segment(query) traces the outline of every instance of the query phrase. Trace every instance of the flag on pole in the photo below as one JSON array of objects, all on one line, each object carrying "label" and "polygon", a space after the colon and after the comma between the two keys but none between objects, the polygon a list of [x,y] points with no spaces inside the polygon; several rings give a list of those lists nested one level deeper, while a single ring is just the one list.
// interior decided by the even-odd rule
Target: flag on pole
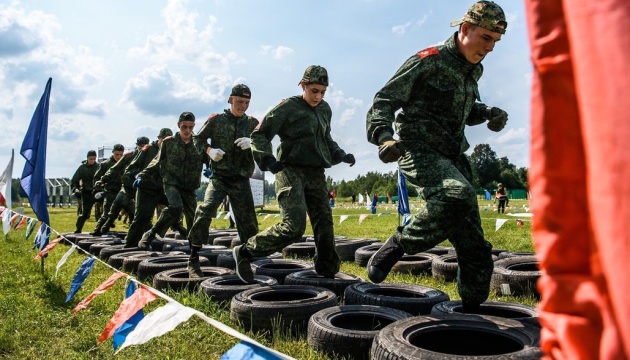
[{"label": "flag on pole", "polygon": [[[11,194],[12,184],[12,174],[14,158],[14,151],[12,148],[12,153],[11,158],[4,171],[0,176],[0,206],[4,206],[7,210],[11,210],[12,200]],[[6,217],[4,213],[3,216],[3,230],[5,235],[7,235],[10,229],[8,221],[9,216],[10,211],[6,211]],[[4,221],[6,219],[8,220]]]},{"label": "flag on pole", "polygon": [[49,225],[49,217],[47,207],[48,200],[45,176],[47,136],[49,104],[52,78],[49,78],[43,94],[31,120],[31,122],[21,147],[20,153],[25,159],[25,164],[20,183],[38,220]]},{"label": "flag on pole", "polygon": [[405,179],[399,167],[398,170],[398,211],[402,216],[402,226],[406,225],[410,222],[411,218],[411,214],[409,206],[408,195]]}]

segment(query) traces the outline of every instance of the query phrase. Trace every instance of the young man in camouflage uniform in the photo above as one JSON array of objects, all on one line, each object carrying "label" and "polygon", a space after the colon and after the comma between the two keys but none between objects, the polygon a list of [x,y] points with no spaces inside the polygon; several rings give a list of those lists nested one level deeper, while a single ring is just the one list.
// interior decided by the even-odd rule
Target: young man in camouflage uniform
[{"label": "young man in camouflage uniform", "polygon": [[258,227],[251,188],[249,179],[254,171],[254,162],[250,148],[251,140],[249,136],[259,123],[256,119],[245,114],[251,100],[251,91],[246,85],[241,84],[234,86],[228,99],[231,109],[225,109],[223,113],[211,115],[198,133],[193,136],[193,141],[199,152],[207,154],[210,159],[212,172],[205,194],[203,203],[197,207],[194,221],[188,238],[191,244],[191,252],[188,270],[192,278],[203,276],[199,263],[198,252],[208,238],[208,228],[219,207],[228,194],[232,205],[232,212],[238,225],[238,232],[240,239],[248,239],[258,233]]},{"label": "young man in camouflage uniform", "polygon": [[96,153],[93,149],[87,152],[87,158],[79,167],[76,171],[71,180],[71,188],[73,189],[73,193],[80,193],[81,208],[81,212],[77,219],[75,233],[81,233],[83,227],[85,222],[89,217],[94,203],[94,197],[92,193],[94,188],[93,185],[94,176],[98,167],[96,163]]},{"label": "young man in camouflage uniform", "polygon": [[148,166],[158,153],[161,145],[164,139],[173,135],[172,131],[168,128],[162,128],[158,133],[157,141],[153,141],[150,145],[144,145],[137,156],[136,156],[125,170],[123,177],[123,183],[129,183],[135,198],[135,207],[133,210],[133,218],[130,217],[130,223],[127,235],[125,239],[125,247],[130,248],[136,247],[144,232],[151,228],[155,210],[158,204],[167,205],[168,201],[164,193],[162,181],[162,177],[158,172],[156,175],[146,179],[139,185],[134,187],[134,183],[138,174]]},{"label": "young man in camouflage uniform", "polygon": [[[451,26],[459,25],[459,30],[442,45],[427,48],[409,58],[386,85],[376,94],[372,106],[367,115],[367,139],[379,147],[379,158],[386,163],[397,161],[406,181],[417,187],[428,204],[412,217],[411,223],[400,227],[372,257],[368,264],[368,276],[371,281],[378,283],[383,281],[393,266],[405,253],[414,254],[431,248],[448,238],[457,251],[459,265],[458,288],[465,312],[476,312],[480,304],[487,299],[493,266],[491,254],[492,245],[484,238],[475,191],[472,185],[472,172],[464,152],[470,147],[463,132],[466,125],[478,125],[486,122],[489,129],[496,132],[502,130],[507,120],[507,112],[481,103],[477,83],[484,71],[480,61],[491,52],[507,27],[504,11],[492,1],[477,1],[468,11],[462,19],[452,22]],[[400,139],[394,140],[393,121]]]},{"label": "young man in camouflage uniform", "polygon": [[183,211],[188,228],[192,225],[197,204],[195,191],[200,187],[201,173],[204,161],[204,154],[199,152],[195,147],[192,140],[193,129],[195,125],[195,116],[190,112],[183,112],[180,116],[178,123],[179,131],[172,137],[168,137],[163,140],[158,154],[144,170],[139,173],[135,183],[140,183],[145,179],[155,176],[159,172],[162,176],[164,192],[168,200],[168,206],[160,214],[157,221],[151,229],[144,233],[138,245],[140,249],[146,250],[150,249],[150,243],[157,235],[164,236],[169,227],[179,221]]},{"label": "young man in camouflage uniform", "polygon": [[[237,264],[237,274],[242,281],[249,283],[253,282],[253,275],[250,265],[250,258],[269,255],[300,239],[306,228],[306,215],[308,214],[313,229],[317,253],[315,260],[315,269],[318,274],[327,277],[333,277],[339,271],[340,261],[335,249],[334,229],[325,176],[325,169],[342,162],[354,165],[355,159],[352,154],[346,154],[331,137],[331,108],[323,98],[329,82],[326,69],[320,66],[309,66],[299,84],[303,91],[302,95],[294,96],[284,100],[267,114],[256,130],[251,134],[253,156],[261,170],[276,174],[275,188],[282,216],[282,221],[252,237],[244,244],[234,248],[233,255]],[[277,135],[281,138],[276,159],[273,155],[271,140]]]},{"label": "young man in camouflage uniform", "polygon": [[100,236],[109,232],[110,228],[114,226],[115,221],[123,208],[128,215],[131,223],[133,219],[134,203],[133,199],[135,194],[132,184],[134,179],[129,179],[129,177],[125,177],[125,171],[128,166],[139,153],[144,146],[149,144],[149,139],[143,136],[137,138],[136,146],[133,152],[130,151],[124,154],[122,158],[114,165],[102,176],[100,181],[104,184],[108,192],[118,189],[109,211],[102,217],[98,221],[94,231],[91,235],[96,236]]},{"label": "young man in camouflage uniform", "polygon": [[[102,202],[102,211],[101,216],[96,219],[97,223],[95,229],[99,229],[106,219],[112,204],[120,188],[120,182],[104,182],[102,179],[106,172],[116,164],[124,156],[124,146],[121,144],[116,144],[113,148],[111,156],[99,164],[94,177],[94,188],[93,193],[96,200]],[[89,234],[93,236],[96,231],[94,231]]]}]

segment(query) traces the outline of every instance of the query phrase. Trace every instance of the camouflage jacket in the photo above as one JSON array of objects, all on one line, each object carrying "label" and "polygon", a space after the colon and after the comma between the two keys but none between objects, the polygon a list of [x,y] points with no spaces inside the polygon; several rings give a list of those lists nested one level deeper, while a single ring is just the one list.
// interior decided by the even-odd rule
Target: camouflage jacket
[{"label": "camouflage jacket", "polygon": [[284,100],[265,115],[264,119],[252,134],[252,150],[254,159],[262,170],[267,170],[263,162],[273,157],[271,140],[278,134],[280,140],[280,144],[277,150],[277,159],[287,165],[311,167],[321,167],[328,168],[341,162],[341,158],[346,154],[331,137],[331,122],[332,112],[328,103],[322,100],[316,107],[312,107],[299,95]]},{"label": "camouflage jacket", "polygon": [[[105,183],[105,187],[108,192],[113,191],[117,188],[116,192],[120,191],[123,184],[122,178],[126,168],[137,155],[139,151],[135,150],[126,152],[121,159],[108,169],[105,173],[101,178],[101,181]],[[133,180],[132,182],[124,185],[128,187],[132,186]]]},{"label": "camouflage jacket", "polygon": [[[153,141],[150,145],[146,145],[140,150],[127,167],[122,175],[122,179],[124,186],[129,187],[133,185],[137,175],[149,165],[159,152],[159,146],[157,141]],[[152,176],[144,178],[140,186],[142,188],[150,190],[155,190],[163,188],[162,178],[158,171]]]},{"label": "camouflage jacket", "polygon": [[71,186],[73,190],[78,189],[85,192],[91,192],[93,189],[93,184],[94,176],[99,165],[95,163],[92,165],[87,165],[87,161],[84,160],[78,168],[73,176],[71,180]]},{"label": "camouflage jacket", "polygon": [[[400,139],[407,149],[428,147],[452,159],[465,152],[469,147],[464,132],[465,125],[476,125],[484,122],[486,105],[481,102],[477,83],[483,72],[482,63],[470,64],[457,49],[456,40],[457,32],[442,45],[425,49],[410,57],[375,96],[373,103],[367,114],[367,139],[372,143],[378,145],[380,140],[387,136],[394,134],[393,121]],[[403,110],[395,115],[399,108]]]},{"label": "camouflage jacket", "polygon": [[184,143],[181,138],[178,131],[174,136],[165,138],[161,145],[160,150],[156,156],[151,162],[139,175],[144,178],[154,176],[159,172],[162,177],[163,184],[174,186],[181,190],[194,191],[199,188],[201,181],[201,173],[203,165],[204,156],[195,147],[192,140],[188,143]]},{"label": "camouflage jacket", "polygon": [[[254,171],[254,164],[251,149],[243,150],[234,143],[236,139],[244,137],[249,137],[258,124],[258,120],[250,116],[244,115],[238,118],[232,114],[228,108],[221,114],[214,114],[207,120],[198,133],[193,136],[194,145],[201,154],[205,154],[208,147],[222,149],[225,153],[221,161],[218,162],[210,161],[214,175],[229,177],[238,176],[249,178]],[[210,144],[208,144],[208,139],[210,139]]]},{"label": "camouflage jacket", "polygon": [[[113,156],[109,156],[111,157],[107,159],[98,164],[97,172],[96,170],[93,181],[95,183],[103,178],[106,172],[117,163]],[[110,192],[117,193],[120,189],[120,182],[111,183],[113,182],[105,183],[104,189]]]}]

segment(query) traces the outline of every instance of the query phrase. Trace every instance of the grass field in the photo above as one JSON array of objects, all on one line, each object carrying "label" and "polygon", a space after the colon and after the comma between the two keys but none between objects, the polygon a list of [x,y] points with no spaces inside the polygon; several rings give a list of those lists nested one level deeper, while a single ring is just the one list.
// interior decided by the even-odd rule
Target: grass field
[{"label": "grass field", "polygon": [[[112,289],[93,300],[89,307],[72,316],[72,310],[77,304],[113,273],[111,269],[97,262],[83,286],[69,303],[64,302],[74,274],[85,257],[81,252],[75,252],[55,276],[55,266],[68,247],[61,245],[54,249],[45,261],[43,272],[40,261],[31,261],[37,252],[31,251],[33,236],[26,242],[24,228],[19,231],[11,231],[7,239],[0,235],[0,359],[77,359],[112,358],[114,354],[110,339],[97,347],[96,340],[124,298],[125,281],[118,281]],[[199,318],[194,317],[170,332],[145,344],[124,349],[118,356],[131,359],[217,359],[239,341],[217,330]],[[379,206],[377,216],[371,215],[359,225],[359,216],[370,212],[364,208],[354,208],[338,201],[334,210],[336,234],[352,238],[376,238],[384,240],[391,234],[398,223],[396,208]],[[495,247],[513,251],[533,251],[531,235],[531,218],[523,218],[524,226],[519,228],[515,218],[490,210],[480,212],[486,237]],[[263,344],[298,359],[330,359],[312,351],[303,337],[295,338],[280,336],[270,339],[246,333]],[[230,322],[228,308],[219,306],[200,295],[181,292],[166,293],[184,305],[198,310],[215,319],[243,331]],[[391,274],[386,281],[418,284],[437,288],[445,292],[453,299],[459,299],[455,284],[437,281],[430,277]],[[65,209],[49,208],[52,228],[60,233],[73,231],[76,218],[76,208]],[[277,214],[278,210],[273,204],[259,212],[259,226],[263,229],[279,221],[278,217],[270,216],[266,220],[264,214]],[[341,271],[367,278],[366,269],[349,262],[343,262]],[[490,299],[536,305],[534,298],[491,295]],[[511,212],[522,213],[526,201],[511,200]],[[145,314],[165,304],[165,300],[159,299],[145,307]],[[214,220],[211,228],[221,229],[229,227],[227,220]],[[496,218],[510,219],[499,230],[495,231]],[[95,223],[93,218],[86,222],[84,232],[92,231]],[[482,209],[493,205],[488,200],[479,202]],[[340,215],[349,215],[347,219],[339,225]],[[116,230],[126,231],[126,227],[118,223]],[[34,216],[27,207],[26,216]],[[452,246],[447,241],[441,245]],[[312,232],[308,226],[307,235]]]}]

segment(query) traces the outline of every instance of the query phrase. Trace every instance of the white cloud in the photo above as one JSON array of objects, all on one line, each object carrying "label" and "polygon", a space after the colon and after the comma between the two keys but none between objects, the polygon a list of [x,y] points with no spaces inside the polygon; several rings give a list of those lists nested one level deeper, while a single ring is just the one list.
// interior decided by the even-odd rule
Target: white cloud
[{"label": "white cloud", "polygon": [[400,25],[396,25],[392,27],[392,32],[398,35],[404,35],[407,30],[411,25],[412,24],[411,22],[407,22],[407,23]]},{"label": "white cloud", "polygon": [[270,45],[260,45],[260,53],[263,55],[270,55],[273,59],[279,60],[291,55],[294,54],[294,50],[292,48],[280,45],[281,46],[274,47]]},{"label": "white cloud", "polygon": [[511,128],[506,132],[497,137],[495,142],[501,144],[508,143],[514,141],[529,141],[529,131],[524,128]]}]

